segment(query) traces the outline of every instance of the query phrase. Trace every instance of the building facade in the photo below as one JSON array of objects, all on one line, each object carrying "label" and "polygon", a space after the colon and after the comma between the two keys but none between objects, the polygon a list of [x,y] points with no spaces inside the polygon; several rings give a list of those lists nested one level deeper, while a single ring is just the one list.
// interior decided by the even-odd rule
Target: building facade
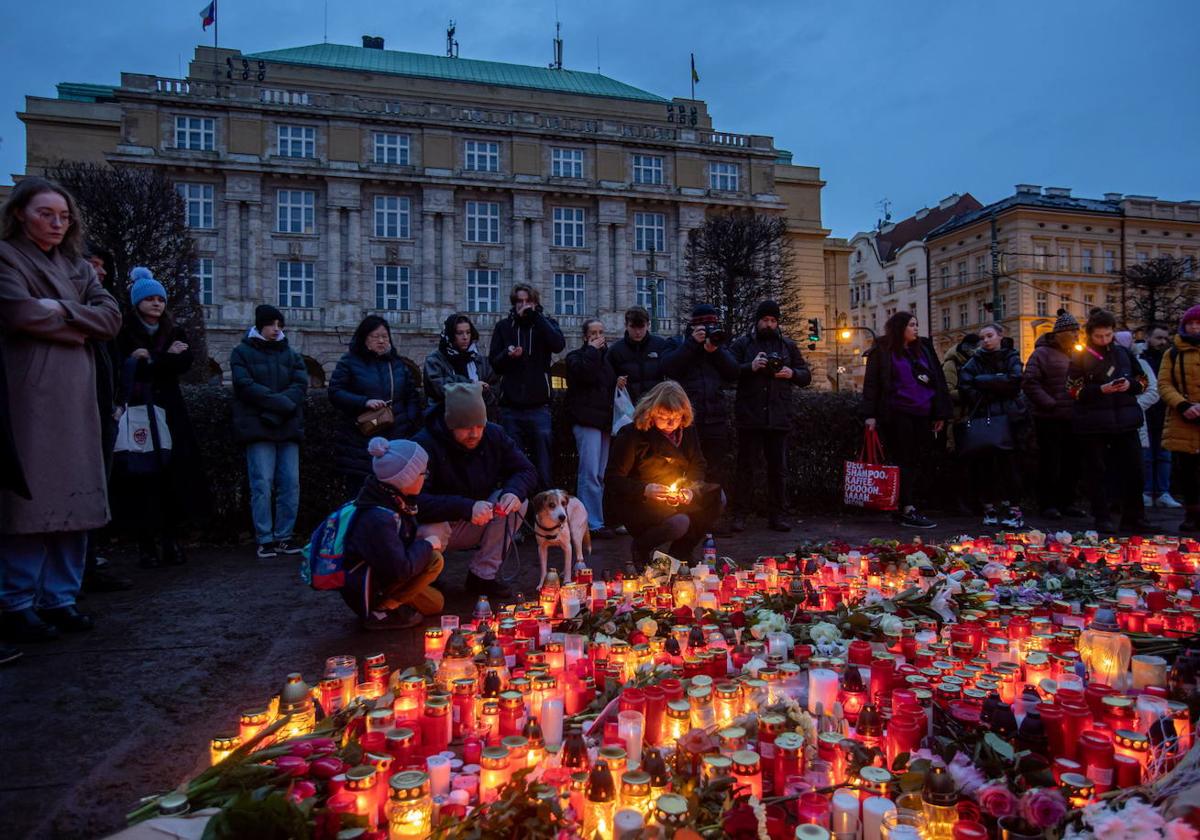
[{"label": "building facade", "polygon": [[[1102,307],[1115,312],[1120,320],[1126,321],[1126,299],[1122,284],[1122,270],[1131,265],[1162,256],[1181,258],[1193,273],[1200,250],[1200,201],[1169,202],[1154,197],[1106,193],[1102,199],[1072,197],[1071,189],[1018,184],[1014,195],[954,218],[928,233],[925,241],[931,272],[930,304],[935,341],[940,352],[983,325],[995,321],[1002,323],[1024,359],[1031,353],[1037,337],[1051,330],[1059,307],[1070,312],[1082,322],[1093,307]],[[993,277],[999,288],[1000,309],[993,312]],[[1129,323],[1131,330],[1145,325]]]},{"label": "building facade", "polygon": [[792,236],[795,282],[820,315],[825,305],[826,236],[820,217],[820,173],[816,167],[794,166],[769,137],[715,131],[704,101],[662,98],[598,74],[397,52],[365,39],[363,48],[325,44],[253,54],[198,46],[186,80],[122,72],[119,86],[60,84],[58,99],[29,97],[21,116],[27,131],[27,171],[32,174],[65,159],[161,168],[177,183],[198,245],[200,278],[214,372],[224,364],[262,301],[278,305],[316,380],[332,369],[360,318],[375,312],[390,321],[399,351],[419,361],[431,350],[445,317],[456,310],[469,313],[488,338],[493,322],[509,310],[508,293],[515,282],[532,283],[575,347],[583,320],[598,316],[619,335],[624,309],[637,302],[654,310],[664,334],[679,329],[673,305],[689,231],[704,223],[706,215],[736,208],[786,215]]}]

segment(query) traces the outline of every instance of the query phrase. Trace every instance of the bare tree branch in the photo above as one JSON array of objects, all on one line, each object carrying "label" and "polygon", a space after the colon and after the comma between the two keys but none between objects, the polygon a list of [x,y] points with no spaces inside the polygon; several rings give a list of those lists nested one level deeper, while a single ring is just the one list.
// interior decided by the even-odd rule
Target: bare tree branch
[{"label": "bare tree branch", "polygon": [[1132,319],[1135,326],[1145,326],[1156,323],[1175,323],[1187,308],[1197,302],[1200,285],[1196,280],[1193,268],[1187,261],[1169,256],[1161,256],[1154,259],[1128,266],[1123,272],[1123,280],[1127,294],[1127,315]]}]

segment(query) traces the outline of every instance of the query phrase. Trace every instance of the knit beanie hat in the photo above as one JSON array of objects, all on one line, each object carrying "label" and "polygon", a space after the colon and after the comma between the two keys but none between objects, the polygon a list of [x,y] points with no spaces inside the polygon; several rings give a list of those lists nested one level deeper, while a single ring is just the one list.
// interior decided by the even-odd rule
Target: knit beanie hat
[{"label": "knit beanie hat", "polygon": [[777,320],[781,318],[780,307],[776,301],[767,299],[759,303],[755,312],[755,322],[765,317],[775,317]]},{"label": "knit beanie hat", "polygon": [[271,324],[277,321],[282,329],[284,322],[284,318],[281,312],[275,307],[268,304],[259,304],[255,310],[255,327],[260,330],[264,326]]},{"label": "knit beanie hat", "polygon": [[703,318],[718,318],[719,314],[716,308],[710,304],[702,304],[694,305],[691,315],[692,320],[697,320]]},{"label": "knit beanie hat", "polygon": [[132,283],[130,290],[130,300],[132,305],[136,307],[142,300],[152,296],[161,296],[166,302],[167,294],[164,286],[154,278],[150,269],[139,265],[131,270],[130,277]]},{"label": "knit beanie hat", "polygon": [[487,412],[482,393],[482,385],[478,382],[471,383],[452,383],[445,386],[445,406],[444,413],[446,425],[450,430],[486,425],[487,421]]},{"label": "knit beanie hat", "polygon": [[1200,321],[1200,304],[1190,307],[1186,312],[1185,312],[1180,321],[1180,333],[1184,332],[1184,325],[1189,321]]},{"label": "knit beanie hat", "polygon": [[1053,331],[1054,333],[1065,332],[1078,332],[1080,325],[1076,318],[1068,311],[1060,308],[1057,312],[1057,317],[1055,321]]},{"label": "knit beanie hat", "polygon": [[409,485],[426,470],[428,463],[428,456],[425,450],[416,442],[404,439],[391,441],[381,437],[374,437],[369,441],[367,449],[372,458],[372,468],[377,480],[400,491]]}]

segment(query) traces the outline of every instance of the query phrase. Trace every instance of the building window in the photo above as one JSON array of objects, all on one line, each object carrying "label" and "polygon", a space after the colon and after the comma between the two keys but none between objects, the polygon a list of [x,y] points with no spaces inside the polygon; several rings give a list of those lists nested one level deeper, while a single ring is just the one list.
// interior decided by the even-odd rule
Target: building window
[{"label": "building window", "polygon": [[583,170],[583,149],[552,148],[551,174],[555,177],[582,179],[584,175]]},{"label": "building window", "polygon": [[465,144],[465,158],[464,169],[471,171],[498,172],[500,168],[499,161],[499,144],[494,142],[467,140]]},{"label": "building window", "polygon": [[1045,270],[1047,263],[1046,259],[1047,255],[1047,250],[1045,245],[1041,244],[1034,244],[1034,270]]},{"label": "building window", "polygon": [[1035,297],[1035,315],[1043,317],[1048,316],[1048,293],[1044,291],[1037,291]]},{"label": "building window", "polygon": [[213,150],[215,146],[215,119],[207,118],[177,116],[175,122],[175,145],[176,149],[201,150]]},{"label": "building window", "polygon": [[992,320],[997,321],[1001,321],[1006,318],[1007,306],[1007,295],[1002,293],[997,300],[998,307],[992,314]]},{"label": "building window", "polygon": [[1144,251],[1136,251],[1136,261],[1139,263],[1144,263],[1149,261],[1149,256],[1148,252]]},{"label": "building window", "polygon": [[277,265],[278,271],[278,306],[283,307],[314,307],[315,270],[314,263],[304,262],[278,261]]},{"label": "building window", "polygon": [[886,277],[887,294],[891,294],[895,292],[895,279],[893,274],[888,274]]},{"label": "building window", "polygon": [[467,290],[466,306],[468,312],[497,312],[499,307],[500,285],[499,271],[488,269],[467,269]]},{"label": "building window", "polygon": [[1194,277],[1196,258],[1190,255],[1183,257],[1183,272],[1184,276],[1189,278]]},{"label": "building window", "polygon": [[390,238],[408,238],[410,234],[410,198],[403,196],[375,196],[375,236]]},{"label": "building window", "polygon": [[1109,248],[1104,251],[1104,272],[1111,274],[1116,273],[1115,252]]},{"label": "building window", "polygon": [[947,307],[941,308],[941,323],[943,331],[949,331],[951,327],[951,310]]},{"label": "building window", "polygon": [[1105,308],[1111,311],[1115,310],[1117,303],[1117,297],[1112,289],[1106,289],[1104,294],[1105,304]]},{"label": "building window", "polygon": [[915,268],[909,268],[907,272],[908,282],[909,288],[915,288],[917,281],[917,272]]},{"label": "building window", "polygon": [[196,274],[199,290],[200,304],[205,305],[212,305],[214,301],[214,259],[206,257],[198,259],[196,265]]},{"label": "building window", "polygon": [[214,229],[214,188],[212,184],[180,183],[176,187],[185,204],[185,222],[189,228]]},{"label": "building window", "polygon": [[635,154],[632,158],[633,183],[638,184],[645,184],[660,185],[664,183],[664,166],[662,157]]},{"label": "building window", "polygon": [[[482,243],[496,243],[500,242],[499,233],[500,205],[494,202],[484,202],[468,201],[465,208],[466,228],[466,241]],[[488,310],[471,310],[475,311],[490,311]]]},{"label": "building window", "polygon": [[663,253],[665,249],[665,214],[661,213],[636,212],[634,215],[635,219],[635,251],[648,251],[652,248],[659,253]]},{"label": "building window", "polygon": [[1094,273],[1093,260],[1093,250],[1089,248],[1086,248],[1081,250],[1081,271],[1088,274]]},{"label": "building window", "polygon": [[655,278],[656,285],[653,305],[651,301],[650,284],[651,278],[646,276],[637,276],[635,280],[636,304],[648,310],[654,312],[657,318],[662,318],[667,312],[666,280],[662,278]]},{"label": "building window", "polygon": [[374,136],[374,164],[385,164],[408,165],[410,161],[410,136],[407,134],[376,132]]},{"label": "building window", "polygon": [[950,285],[950,270],[948,264],[943,264],[940,269],[941,283],[941,289],[947,289]]},{"label": "building window", "polygon": [[986,268],[986,258],[982,255],[976,257],[976,276],[974,279],[978,280],[988,276],[989,274]]},{"label": "building window", "polygon": [[376,308],[380,310],[410,310],[410,295],[409,266],[379,265],[375,269],[375,286]]},{"label": "building window", "polygon": [[957,266],[958,276],[958,285],[964,285],[967,281],[967,262],[964,260],[958,262]]},{"label": "building window", "polygon": [[739,166],[734,163],[715,163],[709,163],[710,188],[714,190],[735,191],[739,190]]},{"label": "building window", "polygon": [[988,314],[985,298],[979,297],[976,302],[977,304],[977,315],[976,322],[981,324],[989,321]]},{"label": "building window", "polygon": [[1068,246],[1059,246],[1058,251],[1058,265],[1057,267],[1059,271],[1070,271],[1070,252]]},{"label": "building window", "polygon": [[585,275],[574,273],[554,273],[554,304],[556,315],[579,315],[584,314],[585,287]]},{"label": "building window", "polygon": [[552,212],[553,222],[553,245],[557,247],[578,248],[585,248],[585,212],[583,208],[563,207],[554,207]]},{"label": "building window", "polygon": [[278,125],[277,130],[277,152],[279,156],[305,158],[315,158],[315,127],[295,125]]},{"label": "building window", "polygon": [[306,190],[278,190],[277,195],[277,233],[310,234],[315,233],[315,192]]},{"label": "building window", "polygon": [[961,327],[965,327],[969,325],[969,306],[967,302],[960,302],[958,307],[959,325]]}]

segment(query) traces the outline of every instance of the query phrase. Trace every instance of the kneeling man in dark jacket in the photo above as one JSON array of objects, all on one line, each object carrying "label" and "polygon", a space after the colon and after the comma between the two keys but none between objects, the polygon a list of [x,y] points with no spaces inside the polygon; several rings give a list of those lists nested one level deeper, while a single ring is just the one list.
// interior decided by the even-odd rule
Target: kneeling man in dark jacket
[{"label": "kneeling man in dark jacket", "polygon": [[390,441],[377,436],[369,442],[367,449],[372,458],[372,474],[367,477],[354,503],[357,511],[346,535],[345,552],[346,577],[341,593],[344,600],[359,615],[365,629],[405,629],[421,625],[426,616],[440,613],[444,605],[443,595],[431,585],[445,565],[440,549],[443,545],[435,534],[418,538],[415,500],[424,485],[428,456],[421,446],[409,440]]},{"label": "kneeling man in dark jacket", "polygon": [[535,467],[499,425],[488,423],[480,383],[454,383],[446,385],[444,404],[431,408],[425,428],[413,438],[429,454],[428,479],[419,499],[419,536],[437,535],[447,550],[478,548],[470,564],[465,590],[499,599],[512,598],[512,593],[497,577],[505,549],[516,534],[527,505],[527,499],[539,482]]}]

